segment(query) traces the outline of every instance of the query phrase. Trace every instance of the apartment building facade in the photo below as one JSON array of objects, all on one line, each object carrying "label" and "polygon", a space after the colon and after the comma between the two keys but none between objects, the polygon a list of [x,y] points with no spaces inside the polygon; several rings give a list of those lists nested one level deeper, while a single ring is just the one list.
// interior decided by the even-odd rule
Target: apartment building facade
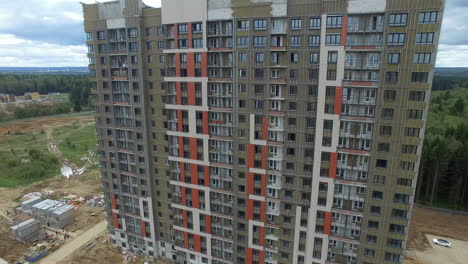
[{"label": "apartment building facade", "polygon": [[139,0],[120,0],[109,2],[83,5],[95,111],[103,189],[107,200],[106,212],[111,240],[114,245],[140,254],[170,259],[177,263],[301,264],[322,263],[403,263],[424,132],[444,5],[444,0],[162,0],[162,8],[150,8]]}]

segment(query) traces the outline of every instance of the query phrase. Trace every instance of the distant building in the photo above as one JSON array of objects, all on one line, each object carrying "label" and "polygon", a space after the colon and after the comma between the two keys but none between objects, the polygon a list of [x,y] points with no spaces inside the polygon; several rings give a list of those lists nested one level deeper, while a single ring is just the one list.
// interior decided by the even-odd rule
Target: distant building
[{"label": "distant building", "polygon": [[16,96],[13,94],[0,94],[0,103],[11,103],[16,102]]},{"label": "distant building", "polygon": [[25,93],[24,95],[24,99],[27,100],[39,100],[40,98],[40,94],[36,92],[32,93]]}]

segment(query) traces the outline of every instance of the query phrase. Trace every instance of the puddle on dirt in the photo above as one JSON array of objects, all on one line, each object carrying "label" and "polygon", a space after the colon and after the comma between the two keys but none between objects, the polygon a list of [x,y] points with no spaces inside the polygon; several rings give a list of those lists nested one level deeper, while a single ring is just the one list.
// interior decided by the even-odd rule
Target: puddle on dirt
[{"label": "puddle on dirt", "polygon": [[73,171],[72,170],[69,166],[65,165],[63,165],[62,169],[61,167],[61,172],[62,176],[66,177],[67,179],[71,177],[73,175]]}]

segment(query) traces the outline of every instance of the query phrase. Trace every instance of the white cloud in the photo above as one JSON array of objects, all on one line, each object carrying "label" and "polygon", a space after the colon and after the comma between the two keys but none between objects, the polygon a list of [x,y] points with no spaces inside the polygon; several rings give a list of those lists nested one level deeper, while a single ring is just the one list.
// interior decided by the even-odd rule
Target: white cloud
[{"label": "white cloud", "polygon": [[13,35],[0,34],[0,65],[4,67],[59,67],[84,66],[88,64],[86,55],[87,51],[85,46],[77,45],[67,45],[53,44],[45,42],[21,39]]},{"label": "white cloud", "polygon": [[439,47],[436,66],[441,67],[468,67],[468,45],[450,45],[441,44]]}]

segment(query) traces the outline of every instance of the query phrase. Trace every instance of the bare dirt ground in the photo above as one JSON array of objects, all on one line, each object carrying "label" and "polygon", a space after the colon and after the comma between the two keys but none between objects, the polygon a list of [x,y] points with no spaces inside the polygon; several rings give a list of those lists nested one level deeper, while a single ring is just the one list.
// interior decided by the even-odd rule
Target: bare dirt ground
[{"label": "bare dirt ground", "polygon": [[426,235],[428,241],[432,241],[432,239],[436,238],[440,238],[448,240],[451,242],[451,248],[441,247],[443,246],[436,245],[431,242],[432,246],[432,250],[422,251],[412,250],[406,253],[408,256],[419,261],[423,264],[437,264],[441,263],[460,264],[466,264],[468,259],[468,242],[441,236]]},{"label": "bare dirt ground", "polygon": [[[463,216],[440,212],[415,206],[413,212],[409,233],[407,247],[407,254],[405,260],[405,264],[425,264],[442,263],[453,264],[458,263],[448,261],[453,256],[454,251],[458,254],[463,254],[463,252],[468,252],[468,216]],[[457,250],[445,251],[432,244],[425,235],[430,237],[434,236],[441,237],[445,237],[454,242],[457,240]],[[447,261],[440,262],[434,262],[432,262],[444,259]],[[436,254],[433,254],[434,250],[438,250]]]},{"label": "bare dirt ground", "polygon": [[7,122],[0,124],[0,135],[8,133],[20,132],[26,133],[39,132],[42,130],[45,130],[56,127],[72,124],[76,122],[81,123],[85,123],[93,120],[92,116],[73,116],[71,117],[61,118],[55,117],[51,118],[47,117],[25,120],[18,120]]},{"label": "bare dirt ground", "polygon": [[19,254],[20,255],[28,250],[29,246],[25,245],[15,240],[10,234],[10,223],[5,217],[1,216],[0,217],[0,257],[7,261],[11,262],[17,259]]}]

